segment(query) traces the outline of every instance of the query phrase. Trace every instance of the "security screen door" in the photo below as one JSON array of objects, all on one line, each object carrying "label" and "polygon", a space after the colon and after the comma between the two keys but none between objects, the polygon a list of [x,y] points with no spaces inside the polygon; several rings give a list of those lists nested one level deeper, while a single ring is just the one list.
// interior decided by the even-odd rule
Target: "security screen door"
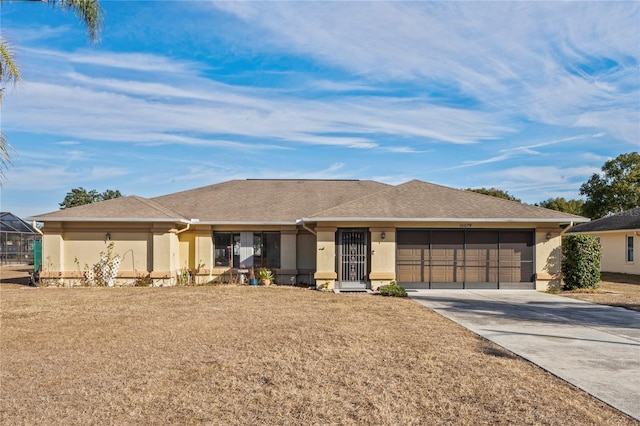
[{"label": "security screen door", "polygon": [[368,282],[367,278],[368,268],[368,252],[367,231],[360,229],[341,229],[339,232],[339,244],[338,275],[340,289],[353,290],[366,289]]}]

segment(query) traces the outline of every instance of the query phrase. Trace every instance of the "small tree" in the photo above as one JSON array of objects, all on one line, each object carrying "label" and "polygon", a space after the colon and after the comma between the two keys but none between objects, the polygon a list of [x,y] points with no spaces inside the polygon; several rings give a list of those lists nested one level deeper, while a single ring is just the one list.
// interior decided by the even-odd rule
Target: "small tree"
[{"label": "small tree", "polygon": [[600,272],[602,252],[600,244],[593,236],[576,234],[563,237],[562,242],[562,253],[563,257],[561,268],[563,275],[565,289],[571,290],[579,288],[599,288]]},{"label": "small tree", "polygon": [[95,189],[88,192],[83,186],[78,188],[75,188],[68,192],[63,202],[59,203],[61,209],[69,208],[117,198],[122,197],[121,191],[108,189],[102,193],[98,193]]},{"label": "small tree", "polygon": [[580,194],[586,196],[583,213],[590,218],[595,219],[626,210],[634,208],[640,205],[640,155],[637,151],[629,153],[622,154],[612,160],[605,162],[601,169],[602,174],[594,174],[580,187]]},{"label": "small tree", "polygon": [[536,204],[541,207],[575,215],[583,215],[583,211],[584,201],[577,199],[571,199],[567,200],[563,197],[557,197],[555,198],[550,198],[546,200]]}]

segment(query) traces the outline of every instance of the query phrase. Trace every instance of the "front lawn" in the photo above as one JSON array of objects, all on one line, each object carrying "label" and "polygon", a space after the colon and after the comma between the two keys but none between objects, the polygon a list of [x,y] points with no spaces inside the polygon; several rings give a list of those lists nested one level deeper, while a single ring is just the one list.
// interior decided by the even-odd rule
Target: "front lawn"
[{"label": "front lawn", "polygon": [[631,310],[640,311],[640,275],[635,275],[614,273],[602,272],[598,289],[563,291],[559,292],[560,295],[598,304],[622,307]]},{"label": "front lawn", "polygon": [[0,289],[1,313],[0,368],[1,389],[0,424],[23,424],[331,424],[558,424],[632,425],[638,423],[557,378],[408,299],[326,293],[296,288],[206,287],[159,288],[33,288],[13,286]]}]

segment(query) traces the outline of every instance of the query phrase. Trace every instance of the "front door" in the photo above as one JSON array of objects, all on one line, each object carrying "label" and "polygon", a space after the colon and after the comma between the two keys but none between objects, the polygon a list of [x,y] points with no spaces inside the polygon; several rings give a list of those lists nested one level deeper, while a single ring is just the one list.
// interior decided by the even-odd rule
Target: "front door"
[{"label": "front door", "polygon": [[341,229],[339,232],[339,251],[338,268],[339,288],[342,290],[363,290],[367,288],[368,282],[367,278],[368,270],[368,251],[367,230]]}]

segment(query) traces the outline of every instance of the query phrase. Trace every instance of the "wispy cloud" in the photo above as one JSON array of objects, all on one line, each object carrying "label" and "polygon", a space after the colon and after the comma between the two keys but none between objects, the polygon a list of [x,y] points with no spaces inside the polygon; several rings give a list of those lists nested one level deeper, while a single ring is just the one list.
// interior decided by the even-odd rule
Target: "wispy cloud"
[{"label": "wispy cloud", "polygon": [[599,172],[599,168],[586,166],[574,167],[543,166],[539,167],[518,166],[496,172],[488,173],[485,178],[488,185],[503,188],[509,188],[509,192],[529,202],[541,201],[547,198],[556,197],[558,193],[570,193],[569,198],[577,198],[577,188],[593,174]]},{"label": "wispy cloud", "polygon": [[[7,112],[9,129],[54,132],[68,138],[87,138],[93,140],[140,143],[207,144],[211,146],[232,146],[224,141],[228,136],[262,138],[268,146],[283,144],[290,147],[310,144],[372,149],[385,146],[374,139],[380,136],[412,137],[427,143],[434,141],[462,144],[475,143],[480,140],[498,138],[512,129],[499,123],[498,117],[490,113],[430,105],[422,100],[380,96],[358,96],[322,101],[274,94],[272,90],[258,90],[201,80],[198,90],[188,83],[183,87],[145,81],[97,78],[74,72],[67,75],[67,84],[33,81],[22,89],[19,97],[12,100],[13,108]],[[41,117],[36,124],[32,119],[33,115]],[[234,145],[241,147],[244,143],[237,141]]]},{"label": "wispy cloud", "polygon": [[[517,2],[435,3],[371,2],[342,3],[339,14],[332,3],[264,4],[222,2],[215,5],[256,26],[256,38],[250,42],[297,51],[321,62],[331,63],[375,81],[424,81],[425,89],[444,85],[456,88],[487,107],[511,110],[511,116],[551,124],[602,129],[632,145],[640,144],[640,133],[637,128],[637,106],[640,101],[638,76],[640,59],[639,36],[640,3],[581,3],[580,11],[571,3]],[[609,68],[592,71],[598,62],[609,64]],[[634,89],[629,99],[629,87]]]},{"label": "wispy cloud", "polygon": [[163,56],[154,54],[142,53],[100,52],[85,50],[70,52],[63,52],[49,49],[27,48],[22,49],[26,54],[39,57],[44,60],[48,60],[67,61],[75,64],[88,65],[121,69],[145,72],[158,72],[174,74],[181,73],[189,73],[196,69],[203,67],[198,63],[182,60],[173,59]]},{"label": "wispy cloud", "polygon": [[125,168],[117,167],[107,167],[93,166],[75,170],[64,167],[56,166],[52,167],[19,167],[12,169],[8,179],[8,183],[13,190],[26,191],[30,191],[36,188],[40,191],[65,190],[76,187],[78,182],[96,183],[106,179],[112,179],[119,176],[124,176],[131,172]]},{"label": "wispy cloud", "polygon": [[518,155],[537,155],[541,153],[533,149],[560,144],[565,144],[569,142],[580,140],[584,140],[588,138],[599,138],[605,135],[601,133],[590,135],[584,134],[548,141],[544,141],[512,148],[498,150],[502,154],[481,160],[472,160],[464,161],[462,164],[445,169],[450,170],[481,165],[504,161]]}]

